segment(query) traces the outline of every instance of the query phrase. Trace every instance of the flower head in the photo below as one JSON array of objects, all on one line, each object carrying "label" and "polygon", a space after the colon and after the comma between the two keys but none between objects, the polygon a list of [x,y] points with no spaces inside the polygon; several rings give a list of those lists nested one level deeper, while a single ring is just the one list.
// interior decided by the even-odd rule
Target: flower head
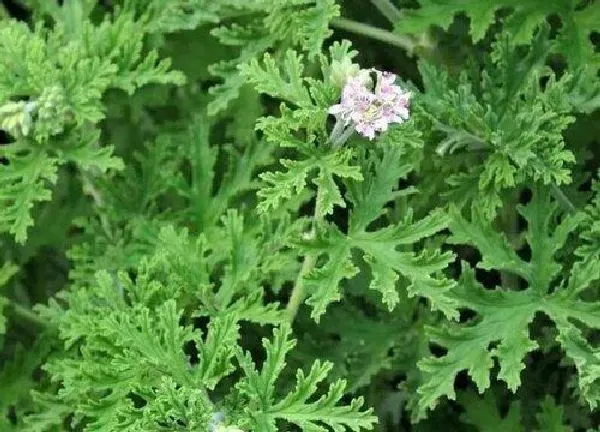
[{"label": "flower head", "polygon": [[396,75],[373,69],[368,70],[362,70],[355,76],[349,79],[343,89],[340,103],[332,106],[328,112],[344,121],[346,125],[352,125],[357,132],[371,139],[375,137],[376,132],[386,131],[391,123],[401,123],[408,119],[411,94],[395,84]]}]

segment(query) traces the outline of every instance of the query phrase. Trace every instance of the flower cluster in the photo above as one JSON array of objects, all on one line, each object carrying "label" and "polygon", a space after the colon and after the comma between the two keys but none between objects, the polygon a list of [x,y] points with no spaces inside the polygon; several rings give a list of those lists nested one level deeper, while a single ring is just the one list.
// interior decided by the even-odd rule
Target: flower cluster
[{"label": "flower cluster", "polygon": [[377,132],[387,131],[389,125],[393,123],[401,123],[408,119],[411,94],[395,84],[396,75],[388,72],[371,69],[361,71],[356,75],[348,80],[343,90],[340,103],[331,107],[329,113],[335,115],[337,119],[344,122],[346,126],[350,125],[360,134],[372,140]]}]

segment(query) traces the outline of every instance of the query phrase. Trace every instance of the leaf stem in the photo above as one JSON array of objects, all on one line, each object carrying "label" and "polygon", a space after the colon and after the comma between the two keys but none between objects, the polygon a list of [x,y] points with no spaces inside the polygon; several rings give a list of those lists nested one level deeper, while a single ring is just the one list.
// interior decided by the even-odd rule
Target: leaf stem
[{"label": "leaf stem", "polygon": [[[519,201],[519,191],[518,189],[510,194],[508,205],[504,206],[503,210],[500,215],[501,228],[507,237],[509,244],[517,249],[518,249],[516,243],[519,236],[518,215],[515,210],[516,206]],[[517,290],[519,287],[519,278],[514,274],[508,271],[500,271],[501,286],[508,290]]]},{"label": "leaf stem", "polygon": [[[313,253],[308,253],[305,257],[300,271],[298,275],[289,300],[287,304],[286,309],[290,322],[293,322],[300,305],[303,301],[305,296],[305,286],[304,279],[313,269],[316,263],[317,255]],[[321,218],[321,201],[319,195],[319,190],[317,190],[315,209],[313,217],[311,231],[307,234],[307,239],[310,240],[314,239],[316,235],[316,227]]]},{"label": "leaf stem", "polygon": [[371,0],[371,2],[380,12],[383,15],[394,25],[400,21],[402,14],[398,8],[389,0]]},{"label": "leaf stem", "polygon": [[334,148],[339,148],[351,137],[355,130],[355,125],[351,124],[338,136],[332,143],[332,144]]},{"label": "leaf stem", "polygon": [[569,212],[573,212],[577,209],[574,205],[566,195],[557,185],[553,183],[551,187],[551,191],[554,196],[565,209]]},{"label": "leaf stem", "polygon": [[316,262],[316,256],[310,254],[305,256],[301,269],[298,275],[291,295],[286,307],[286,311],[291,322],[294,320],[300,305],[304,299],[304,277],[309,274],[312,270]]},{"label": "leaf stem", "polygon": [[107,217],[103,214],[101,210],[104,205],[104,201],[100,192],[96,188],[91,177],[87,172],[82,170],[81,175],[83,186],[83,191],[91,196],[93,201],[95,205],[98,209],[98,216],[102,227],[104,231],[107,236],[107,238],[112,239],[112,234],[110,228],[110,224]]},{"label": "leaf stem", "polygon": [[404,49],[410,53],[414,51],[416,45],[414,40],[410,37],[395,34],[386,30],[345,18],[338,17],[331,20],[330,24],[334,27],[340,29],[375,39],[393,46],[396,46]]},{"label": "leaf stem", "polygon": [[344,123],[341,119],[336,116],[336,122],[333,129],[331,133],[328,141],[334,143],[336,142],[344,130]]},{"label": "leaf stem", "polygon": [[47,326],[46,322],[41,319],[37,314],[30,309],[23,306],[9,299],[9,308],[16,317],[20,319],[28,322],[42,328]]}]

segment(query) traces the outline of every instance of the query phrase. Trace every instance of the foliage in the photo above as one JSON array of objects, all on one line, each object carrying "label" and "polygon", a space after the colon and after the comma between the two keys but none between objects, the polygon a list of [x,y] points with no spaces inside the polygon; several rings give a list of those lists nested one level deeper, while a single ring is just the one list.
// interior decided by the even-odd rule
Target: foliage
[{"label": "foliage", "polygon": [[[0,287],[5,286],[12,276],[17,273],[18,269],[17,267],[6,262],[0,270]],[[0,315],[0,337],[6,332],[6,321],[3,315]],[[0,297],[0,310],[1,312],[7,302],[5,297]]]},{"label": "foliage", "polygon": [[[12,0],[0,6],[0,431],[107,431],[311,432],[412,431],[594,431],[600,419],[600,192],[598,152],[600,93],[597,1],[486,0],[477,2],[373,0]],[[403,110],[410,103],[408,120],[391,114],[386,92],[391,90]],[[353,115],[380,132],[372,141],[362,136]],[[348,96],[347,82],[360,84],[361,93]],[[344,117],[331,110],[343,97]]]},{"label": "foliage", "polygon": [[[4,104],[1,111],[3,129],[10,133],[16,141],[8,146],[3,153],[9,163],[0,176],[0,183],[3,211],[0,229],[12,233],[18,242],[23,243],[27,238],[27,229],[34,223],[30,212],[37,202],[50,200],[52,194],[47,185],[56,183],[58,166],[73,161],[84,173],[94,168],[101,174],[110,169],[122,169],[122,161],[112,156],[111,146],[99,147],[99,131],[94,127],[103,117],[102,95],[110,88],[119,88],[131,94],[139,87],[149,83],[183,83],[183,75],[169,71],[169,62],[165,60],[158,61],[157,51],[143,52],[144,22],[125,12],[114,14],[96,25],[87,19],[78,2],[66,2],[63,6],[54,10],[55,26],[49,31],[38,25],[33,31],[23,23],[12,20],[2,23],[0,51],[4,60],[0,70],[3,80],[0,84],[0,99]],[[26,104],[17,101],[30,100]]]},{"label": "foliage", "polygon": [[497,376],[514,393],[521,384],[520,373],[526,367],[522,360],[528,353],[538,348],[538,343],[530,339],[528,327],[538,312],[542,312],[554,321],[558,332],[557,339],[567,358],[577,368],[580,397],[594,409],[599,401],[597,375],[594,371],[598,360],[596,349],[585,339],[585,333],[572,322],[581,323],[590,328],[597,328],[600,324],[597,318],[597,304],[580,300],[579,295],[600,277],[599,262],[586,256],[575,261],[564,280],[555,280],[562,269],[554,257],[582,221],[581,214],[567,215],[557,225],[555,212],[558,205],[550,200],[550,194],[537,190],[528,206],[519,206],[518,211],[525,220],[528,228],[525,237],[531,251],[531,259],[524,262],[508,244],[505,238],[487,227],[480,216],[474,213],[472,222],[465,221],[456,211],[450,227],[454,235],[448,241],[459,244],[467,243],[477,247],[483,257],[478,267],[486,270],[499,269],[515,275],[525,280],[528,286],[524,289],[503,289],[487,290],[476,280],[472,269],[464,264],[459,282],[448,295],[461,305],[476,312],[478,317],[466,326],[449,326],[444,329],[432,329],[431,339],[449,350],[443,357],[423,359],[419,367],[426,373],[423,385],[420,389],[422,407],[434,407],[437,398],[444,395],[454,398],[453,384],[455,374],[466,369],[481,393],[490,386],[489,370],[494,366],[494,357],[501,366]]},{"label": "foliage", "polygon": [[[214,29],[213,33],[220,42],[227,46],[239,47],[238,57],[222,61],[211,66],[211,73],[224,81],[210,89],[214,98],[208,106],[208,113],[216,114],[227,107],[229,103],[237,97],[241,87],[246,83],[243,76],[238,73],[237,66],[257,58],[272,48],[298,47],[312,58],[320,53],[323,41],[332,33],[328,27],[329,21],[339,14],[339,6],[332,0],[253,0],[248,2],[243,0],[219,0],[212,6],[219,16],[228,15],[234,10],[233,16],[241,16],[240,22],[224,22],[222,18],[218,21],[222,24]],[[248,14],[258,15],[251,22],[247,22],[242,18]],[[284,50],[278,50],[283,54]]]},{"label": "foliage", "polygon": [[399,22],[396,28],[399,32],[419,33],[427,30],[430,26],[435,25],[447,29],[457,13],[464,13],[470,18],[470,34],[475,42],[483,39],[489,27],[498,19],[503,20],[503,26],[513,37],[516,44],[530,44],[533,35],[540,24],[544,23],[549,15],[559,16],[561,22],[560,32],[556,38],[555,50],[566,58],[574,69],[589,65],[597,70],[600,65],[600,58],[589,35],[597,30],[597,23],[600,18],[600,8],[596,2],[581,2],[573,0],[554,2],[545,2],[538,0],[517,1],[513,0],[486,0],[478,2],[467,3],[455,0],[449,1],[419,0],[420,8],[411,12]]}]

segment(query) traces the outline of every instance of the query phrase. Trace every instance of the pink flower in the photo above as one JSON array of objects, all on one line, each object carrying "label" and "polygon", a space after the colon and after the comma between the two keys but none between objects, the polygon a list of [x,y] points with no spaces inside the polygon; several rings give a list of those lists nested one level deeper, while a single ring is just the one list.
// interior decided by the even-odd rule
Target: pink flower
[{"label": "pink flower", "polygon": [[[346,126],[352,125],[357,132],[371,140],[375,138],[376,133],[386,131],[391,123],[401,123],[408,119],[411,94],[395,84],[396,75],[388,72],[383,72],[373,69],[360,71],[360,73],[348,80],[343,90],[340,103],[332,106],[328,112],[345,122]],[[375,73],[376,82],[373,84],[370,74]]]}]

